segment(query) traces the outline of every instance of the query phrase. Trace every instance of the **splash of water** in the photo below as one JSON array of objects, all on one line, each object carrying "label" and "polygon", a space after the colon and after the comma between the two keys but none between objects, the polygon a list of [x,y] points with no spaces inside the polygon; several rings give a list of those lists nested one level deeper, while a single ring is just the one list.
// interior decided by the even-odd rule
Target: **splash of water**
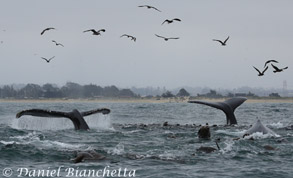
[{"label": "splash of water", "polygon": [[269,126],[271,126],[273,128],[277,128],[277,129],[285,127],[284,126],[284,124],[279,121],[280,122],[269,124]]},{"label": "splash of water", "polygon": [[115,148],[109,150],[108,153],[108,154],[117,155],[123,155],[125,153],[124,146],[122,143],[119,143],[119,144],[115,146]]},{"label": "splash of water", "polygon": [[[43,130],[57,130],[74,129],[73,123],[68,119],[66,118],[44,118],[31,116],[27,116],[19,119],[13,119],[10,125],[13,129],[36,130],[40,131]],[[86,118],[85,119],[87,123],[91,129],[93,128],[103,130],[115,130],[112,126],[111,119],[111,117],[107,115],[97,114],[96,115],[90,116]]]}]

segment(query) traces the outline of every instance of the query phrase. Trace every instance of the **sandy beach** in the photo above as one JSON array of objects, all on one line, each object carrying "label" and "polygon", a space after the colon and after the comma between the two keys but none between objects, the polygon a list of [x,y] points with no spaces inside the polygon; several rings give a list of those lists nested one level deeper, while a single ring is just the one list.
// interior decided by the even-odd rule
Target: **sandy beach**
[{"label": "sandy beach", "polygon": [[[213,102],[219,102],[224,101],[229,98],[219,98],[215,99],[211,98],[196,98],[192,99],[186,98],[159,98],[161,99],[153,98],[102,98],[98,99],[0,99],[0,102],[15,102],[19,103],[24,102],[33,103],[40,102],[38,103],[55,102],[69,103],[82,102],[87,102],[108,103],[186,103],[190,100],[201,100]],[[254,99],[248,98],[246,102],[247,103],[293,103],[293,98],[277,98],[279,99],[271,98],[264,98]]]}]

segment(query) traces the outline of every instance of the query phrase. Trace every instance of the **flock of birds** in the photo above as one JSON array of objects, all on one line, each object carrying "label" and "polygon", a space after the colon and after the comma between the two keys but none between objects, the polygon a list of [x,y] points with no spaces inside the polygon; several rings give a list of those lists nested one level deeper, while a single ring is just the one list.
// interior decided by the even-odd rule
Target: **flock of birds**
[{"label": "flock of birds", "polygon": [[[269,60],[265,62],[264,69],[265,70],[261,71],[257,68],[253,66],[256,71],[258,72],[258,76],[263,76],[266,71],[267,71],[268,67],[267,65],[270,63],[278,63],[278,61],[274,60]],[[288,69],[288,66],[283,68],[280,68],[272,64],[271,65],[274,70],[273,72],[275,73],[285,71],[283,70]],[[230,37],[228,36],[224,41],[217,39],[213,39],[213,41],[219,42],[222,46],[226,46],[226,44]],[[181,19],[177,18],[175,18],[170,20],[166,19],[162,24],[167,23],[169,24],[175,22],[173,21],[177,21],[181,22]],[[170,39],[179,39],[179,37],[172,37],[168,38],[155,34],[157,37],[162,38],[166,41],[168,41]],[[152,6],[146,5],[138,6],[139,7],[145,7],[149,9],[153,9],[158,11],[161,12],[160,10]]]},{"label": "flock of birds", "polygon": [[[273,72],[275,73],[285,71],[283,70],[288,69],[288,66],[283,68],[280,68],[276,66],[273,64],[271,63],[278,63],[278,61],[274,60],[269,60],[265,62],[264,68],[263,70],[259,70],[259,69],[253,66],[254,69],[258,72],[258,76],[263,76],[266,71],[267,71],[269,66],[267,65],[270,63],[274,70]],[[101,35],[102,32],[106,32],[106,30],[104,29],[98,29],[100,30],[93,29],[90,29],[83,31],[83,33],[90,32],[92,32],[92,35]],[[174,19],[167,19],[163,21],[161,25],[174,23],[175,22],[181,22],[181,19],[177,18],[172,18]],[[174,39],[173,40],[179,39],[179,37],[165,37],[161,35],[155,34],[156,37],[164,39],[166,41]],[[224,41],[217,39],[213,39],[213,41],[219,42],[222,46],[226,46],[227,42],[228,41],[230,37],[228,36]],[[161,12],[163,12],[157,8],[153,6],[147,5],[141,5],[137,7],[139,7],[156,10],[156,11]],[[119,37],[126,37],[135,42],[136,42],[136,37],[133,36],[128,34],[124,34]],[[41,33],[41,35],[44,35],[46,31],[53,30],[57,30],[53,27],[48,27],[50,28],[45,28]],[[54,58],[56,57],[54,56],[48,59],[44,57],[40,57],[43,59],[48,63]],[[54,42],[56,46],[59,46],[64,47],[64,45],[54,40],[52,40],[53,44]],[[3,41],[0,42],[3,43]]]},{"label": "flock of birds", "polygon": [[274,72],[275,73],[285,71],[283,70],[288,69],[288,66],[283,68],[280,68],[272,64],[273,63],[278,63],[278,61],[274,60],[269,60],[267,61],[266,61],[264,65],[264,69],[261,71],[257,68],[253,66],[254,69],[258,72],[258,76],[263,76],[266,71],[267,71],[269,66],[268,65],[270,62],[271,64],[271,65],[274,69],[273,73]]},{"label": "flock of birds", "polygon": [[[83,33],[90,32],[92,32],[92,35],[96,35],[97,36],[107,31],[104,29],[95,30],[97,29],[89,29],[84,31],[83,32]],[[172,18],[174,19],[167,19],[163,21],[161,25],[174,23],[175,21],[180,22],[181,22],[181,19],[177,18]],[[167,41],[171,39],[179,39],[179,37],[165,37],[161,35],[155,34],[158,38],[161,38]],[[137,7],[144,7],[149,9],[153,9],[159,12],[163,12],[153,6],[147,5],[141,5]],[[126,37],[135,42],[136,42],[136,37],[133,36],[128,34],[124,34],[119,37]],[[42,30],[41,35],[42,35],[46,34],[44,33],[50,30],[57,30],[53,27],[49,27]],[[48,59],[44,57],[40,57],[43,59],[48,63],[56,56],[54,56]],[[64,47],[64,45],[55,41],[56,40],[52,40],[53,44],[54,42],[56,46],[60,46]],[[224,43],[227,41],[226,39]],[[218,40],[219,42],[221,41],[219,40]]]},{"label": "flock of birds", "polygon": [[[98,30],[94,29],[91,29],[83,31],[83,33],[90,32],[92,32],[92,35],[101,35],[101,32],[106,32],[106,30],[104,29],[100,29]],[[161,25],[174,23],[175,21],[180,22],[181,22],[181,19],[177,18],[172,18],[174,19],[167,19],[163,21]],[[178,37],[165,37],[161,35],[155,34],[156,37],[164,39],[166,41],[174,39],[175,40],[180,38]],[[159,12],[163,12],[157,8],[153,6],[147,5],[141,5],[137,7],[144,7],[149,9],[153,9]],[[126,37],[135,42],[136,42],[136,37],[133,36],[128,34],[124,34],[119,37]],[[229,37],[228,35],[228,37],[226,40],[222,41],[217,39],[213,39],[213,41],[217,41],[217,42],[221,43],[222,46],[226,46],[226,42],[228,41]],[[55,30],[55,28],[51,27],[47,28],[45,28],[41,33],[41,35],[44,35],[46,31],[53,30]],[[43,59],[48,63],[56,56],[54,56],[48,59],[47,58],[41,57]],[[57,45],[55,46],[60,46],[64,47],[64,45],[55,41],[56,40],[51,40]]]}]

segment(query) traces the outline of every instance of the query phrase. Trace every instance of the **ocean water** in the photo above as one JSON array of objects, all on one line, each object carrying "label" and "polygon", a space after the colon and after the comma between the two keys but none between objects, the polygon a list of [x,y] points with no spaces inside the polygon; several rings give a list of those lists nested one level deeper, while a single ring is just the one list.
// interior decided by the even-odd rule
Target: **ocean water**
[{"label": "ocean water", "polygon": [[[225,126],[226,120],[224,112],[207,106],[187,103],[111,103],[77,102],[1,102],[0,107],[0,177],[109,177],[152,177],[156,178],[217,177],[293,177],[293,103],[244,103],[236,110],[235,114],[238,122],[238,126]],[[28,116],[24,116],[19,119],[15,118],[16,113],[22,110],[36,108],[70,112],[73,108],[82,111],[90,110],[104,107],[111,109],[111,113],[105,116],[98,114],[85,117],[91,131],[75,131],[73,125],[69,119],[63,118],[43,118]],[[254,134],[254,140],[246,139],[233,140],[242,135],[257,119],[277,133],[276,137],[270,135]],[[108,158],[104,160],[96,161],[87,161],[80,163],[73,163],[72,159],[75,158],[76,152],[94,150]],[[205,125],[207,122],[211,127],[211,140],[198,139],[197,134],[200,125]],[[216,148],[215,139],[220,139],[219,144],[220,149],[211,153],[205,153],[195,150],[202,146],[207,146]],[[269,145],[276,150],[268,150],[263,147]],[[169,126],[163,126],[163,122],[168,122]]]}]

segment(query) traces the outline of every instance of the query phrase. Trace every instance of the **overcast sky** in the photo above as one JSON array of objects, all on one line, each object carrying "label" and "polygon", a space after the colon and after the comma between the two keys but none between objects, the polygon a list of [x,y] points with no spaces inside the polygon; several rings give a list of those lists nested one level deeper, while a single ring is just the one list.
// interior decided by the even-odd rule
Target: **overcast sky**
[{"label": "overcast sky", "polygon": [[[0,84],[29,83],[41,84],[54,83],[63,86],[67,81],[83,84],[96,84],[102,86],[115,85],[119,87],[144,87],[148,86],[174,88],[185,86],[198,87],[224,88],[231,89],[243,86],[271,88],[282,88],[283,81],[287,81],[288,89],[293,89],[293,48],[292,44],[293,36],[293,25],[292,21],[293,13],[293,0],[285,0],[280,1],[272,0],[244,0],[240,1],[230,0],[212,0],[208,1],[186,0],[75,0],[52,0],[48,1],[30,0],[23,1],[1,0],[0,13]],[[263,77],[258,77],[253,65],[263,71],[264,62],[270,59],[274,59],[279,61],[278,67],[290,66],[283,72],[274,74],[271,65]],[[93,29],[107,29],[101,36],[95,36],[90,33],[83,33],[84,30]],[[181,22],[161,25],[164,19],[181,18]],[[155,34],[168,37],[178,37],[181,39],[165,41],[155,36]],[[225,40],[229,35],[230,37],[225,47],[211,39],[218,39]],[[123,34],[128,34],[136,37],[138,41],[134,42],[127,38],[119,38]],[[145,4],[154,6],[163,12],[137,6]],[[41,31],[48,27],[53,27],[57,30],[46,31],[44,35],[40,35]],[[40,57],[49,58],[56,56],[49,64]],[[62,43],[65,47],[55,46],[52,40]]]}]

